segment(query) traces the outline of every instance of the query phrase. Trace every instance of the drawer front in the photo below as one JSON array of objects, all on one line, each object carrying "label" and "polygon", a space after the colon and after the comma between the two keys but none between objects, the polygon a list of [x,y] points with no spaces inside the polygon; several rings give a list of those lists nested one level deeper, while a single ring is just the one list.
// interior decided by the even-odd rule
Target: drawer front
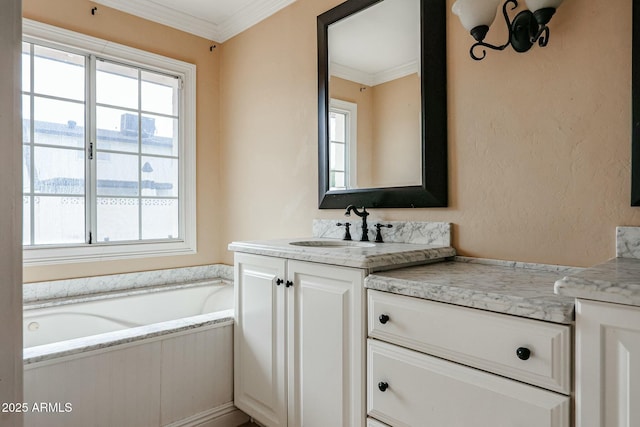
[{"label": "drawer front", "polygon": [[394,427],[438,426],[455,427],[482,426],[554,427],[570,427],[570,397],[511,380],[441,359],[374,340],[368,340],[368,359],[367,404],[368,415]]},{"label": "drawer front", "polygon": [[367,417],[367,427],[389,427],[389,426],[374,419],[369,417],[368,419]]},{"label": "drawer front", "polygon": [[571,328],[566,325],[555,324],[415,298],[397,295],[373,290],[368,290],[369,317],[368,322],[369,336],[416,350],[566,394],[571,393]]}]

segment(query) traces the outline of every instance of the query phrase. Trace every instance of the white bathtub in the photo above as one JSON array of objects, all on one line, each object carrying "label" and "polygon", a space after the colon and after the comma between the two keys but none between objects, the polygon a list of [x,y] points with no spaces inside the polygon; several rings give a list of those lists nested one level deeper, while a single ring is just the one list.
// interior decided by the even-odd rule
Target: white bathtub
[{"label": "white bathtub", "polygon": [[41,304],[34,304],[25,308],[23,319],[24,343],[25,348],[136,327],[209,313],[233,309],[233,287],[221,281],[212,281],[203,283],[178,286],[168,286],[73,299],[62,302],[52,302]]},{"label": "white bathtub", "polygon": [[144,289],[97,296],[79,297],[69,301],[34,304],[25,307],[24,316],[25,367],[24,390],[26,408],[25,425],[31,427],[71,427],[102,426],[106,427],[207,426],[234,427],[249,419],[233,406],[233,285],[220,280],[201,283]]}]

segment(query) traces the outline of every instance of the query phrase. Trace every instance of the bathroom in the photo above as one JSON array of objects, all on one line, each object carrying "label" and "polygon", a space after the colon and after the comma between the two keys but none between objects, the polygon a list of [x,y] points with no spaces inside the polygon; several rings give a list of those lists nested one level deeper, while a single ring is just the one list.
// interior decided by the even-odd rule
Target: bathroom
[{"label": "bathroom", "polygon": [[[550,23],[551,35],[548,46],[519,54],[510,49],[499,52],[489,51],[483,61],[473,61],[468,54],[473,40],[450,11],[446,17],[448,156],[448,207],[435,208],[370,208],[370,221],[423,221],[453,223],[451,244],[461,256],[587,268],[616,257],[615,232],[616,226],[640,226],[640,210],[630,206],[632,0],[609,2],[565,0]],[[9,205],[3,204],[2,263],[5,283],[0,290],[0,339],[3,343],[0,364],[1,383],[0,401],[20,401],[22,385],[21,284],[86,277],[208,265],[233,265],[234,257],[227,244],[237,241],[309,237],[313,219],[342,220],[343,209],[318,209],[318,142],[316,17],[342,1],[297,0],[224,42],[203,38],[118,11],[103,4],[79,0],[58,1],[23,0],[23,17],[195,64],[197,68],[197,148],[195,185],[197,254],[104,261],[21,266],[14,242],[19,222]],[[487,38],[497,44],[508,37],[499,15]],[[1,182],[19,182],[8,159],[4,159]],[[9,147],[5,125],[2,121],[3,144]],[[5,200],[13,197],[13,189],[2,189]],[[4,424],[9,414],[0,414]],[[454,1],[447,0],[447,12]]]}]

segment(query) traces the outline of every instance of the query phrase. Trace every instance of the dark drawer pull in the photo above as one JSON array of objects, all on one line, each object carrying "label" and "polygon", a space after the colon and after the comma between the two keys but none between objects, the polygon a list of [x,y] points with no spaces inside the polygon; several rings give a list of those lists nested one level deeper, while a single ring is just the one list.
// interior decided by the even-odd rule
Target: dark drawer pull
[{"label": "dark drawer pull", "polygon": [[518,358],[524,361],[529,359],[531,355],[531,350],[525,347],[520,347],[516,350],[516,354]]},{"label": "dark drawer pull", "polygon": [[379,317],[379,319],[380,323],[385,324],[390,320],[390,317],[386,314],[381,314]]},{"label": "dark drawer pull", "polygon": [[389,387],[388,383],[386,382],[379,382],[378,384],[378,388],[381,392],[385,392]]}]

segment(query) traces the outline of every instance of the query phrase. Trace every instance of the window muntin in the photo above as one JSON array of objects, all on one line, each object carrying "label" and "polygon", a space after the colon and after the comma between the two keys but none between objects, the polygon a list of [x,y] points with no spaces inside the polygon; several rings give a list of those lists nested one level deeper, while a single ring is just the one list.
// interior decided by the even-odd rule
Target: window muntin
[{"label": "window muntin", "polygon": [[[74,212],[82,212],[80,223],[86,218],[94,225],[93,229],[88,225],[83,229],[92,231],[92,244],[88,244],[88,236],[83,236],[82,242],[61,245],[50,243],[57,240],[56,236],[41,239],[43,244],[24,247],[24,265],[39,265],[98,260],[108,260],[165,255],[191,254],[196,252],[195,129],[196,66],[191,64],[26,19],[23,19],[24,45],[24,56],[30,56],[30,43],[47,48],[90,58],[91,52],[99,52],[99,59],[118,65],[128,66],[141,70],[139,92],[144,97],[138,109],[139,116],[156,120],[156,136],[167,137],[171,140],[162,144],[142,144],[141,150],[120,152],[107,147],[100,155],[127,154],[140,155],[140,161],[146,175],[149,165],[162,180],[169,174],[165,165],[167,158],[178,167],[172,171],[174,190],[179,196],[158,194],[159,190],[166,191],[165,187],[148,182],[138,198],[144,202],[139,204],[128,197],[115,197],[103,190],[104,197],[97,196],[96,173],[89,168],[85,170],[85,186],[89,189],[83,194],[65,194],[67,206],[73,202]],[[105,214],[105,210],[114,206],[114,199],[121,199],[130,206],[141,205],[138,215],[120,214],[130,222],[143,215],[153,219],[147,224],[136,224],[136,234],[144,240],[130,240],[115,235],[107,241],[97,242],[98,210],[104,221],[117,221],[117,217]],[[24,158],[31,164],[34,153],[31,148],[35,132],[30,131],[34,96],[30,80],[24,79],[23,109],[24,123]],[[88,107],[81,120],[86,121],[85,141],[70,143],[68,139],[60,138],[51,146],[77,149],[81,159],[86,158],[89,148],[88,143],[90,135],[97,136],[96,118]],[[37,211],[32,202],[30,170],[24,168],[24,223],[33,225],[24,229],[24,242],[31,242],[35,229],[48,229],[32,222],[32,214]],[[165,85],[170,79],[175,86],[152,97],[144,98],[150,92],[146,85]],[[76,96],[62,97],[48,89],[42,97],[65,102],[78,101]],[[96,93],[89,90],[93,82],[88,78],[84,81],[87,105],[96,100]],[[23,69],[23,76],[31,76],[33,67],[30,60]],[[77,208],[78,198],[87,200],[84,210]],[[94,138],[94,158],[97,163],[97,142]],[[154,161],[161,161],[162,165],[157,170]],[[126,107],[121,113],[131,113]],[[65,184],[78,184],[74,180]],[[143,187],[139,180],[136,187]],[[158,229],[170,231],[158,233]],[[105,227],[114,229],[106,222]],[[179,96],[172,94],[177,89]],[[49,144],[40,144],[49,148]]]}]

